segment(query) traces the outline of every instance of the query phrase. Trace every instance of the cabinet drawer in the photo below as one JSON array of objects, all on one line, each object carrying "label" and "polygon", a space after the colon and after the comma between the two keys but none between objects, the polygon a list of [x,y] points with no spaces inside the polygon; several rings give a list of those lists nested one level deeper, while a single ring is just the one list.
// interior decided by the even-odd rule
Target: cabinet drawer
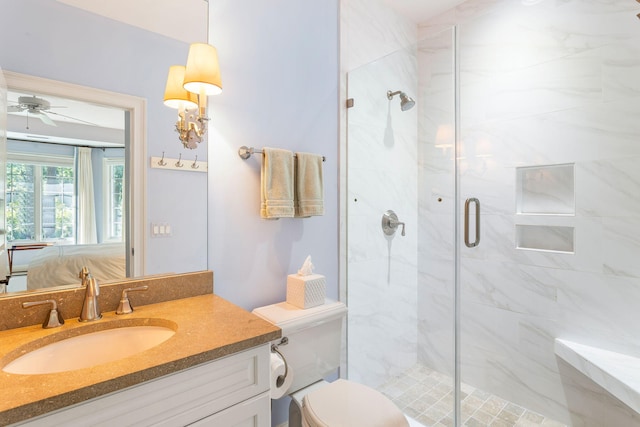
[{"label": "cabinet drawer", "polygon": [[229,427],[270,427],[271,419],[271,413],[270,408],[271,402],[269,392],[267,392],[215,414],[191,424],[190,426],[197,427],[218,427],[222,426]]},{"label": "cabinet drawer", "polygon": [[48,414],[20,425],[49,427],[58,426],[72,427],[101,426],[184,426],[202,419],[269,390],[269,344],[264,345],[251,349],[166,376]]}]

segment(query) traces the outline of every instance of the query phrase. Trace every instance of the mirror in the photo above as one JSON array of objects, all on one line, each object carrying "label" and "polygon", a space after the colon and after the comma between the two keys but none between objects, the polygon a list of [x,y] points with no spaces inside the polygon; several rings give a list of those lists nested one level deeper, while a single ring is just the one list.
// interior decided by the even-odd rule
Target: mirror
[{"label": "mirror", "polygon": [[79,280],[75,278],[79,266],[88,264],[95,277],[102,283],[143,274],[142,262],[133,255],[132,248],[143,246],[141,206],[143,188],[143,135],[144,99],[61,82],[8,72],[4,72],[7,85],[7,125],[6,166],[5,197],[6,231],[4,235],[11,275],[7,288],[8,292],[41,289],[64,285],[79,286]]}]

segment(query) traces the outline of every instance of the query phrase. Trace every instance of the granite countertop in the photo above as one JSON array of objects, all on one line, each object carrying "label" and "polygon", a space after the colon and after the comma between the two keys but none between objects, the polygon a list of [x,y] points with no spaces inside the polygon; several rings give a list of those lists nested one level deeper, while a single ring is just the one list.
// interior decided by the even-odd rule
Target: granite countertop
[{"label": "granite countertop", "polygon": [[33,341],[57,334],[70,337],[78,334],[78,328],[88,328],[91,332],[109,328],[114,322],[120,322],[119,327],[131,325],[162,325],[175,328],[176,332],[170,339],[148,350],[127,358],[84,369],[52,374],[24,375],[10,374],[0,370],[0,389],[3,393],[0,403],[0,426],[17,422],[194,366],[245,350],[281,337],[280,329],[218,296],[210,294],[137,307],[133,313],[125,315],[117,315],[113,312],[103,313],[103,319],[82,324],[77,318],[66,319],[62,327],[51,329],[42,329],[41,325],[23,327],[0,332],[0,366],[4,366],[19,355],[19,350],[32,346]]}]

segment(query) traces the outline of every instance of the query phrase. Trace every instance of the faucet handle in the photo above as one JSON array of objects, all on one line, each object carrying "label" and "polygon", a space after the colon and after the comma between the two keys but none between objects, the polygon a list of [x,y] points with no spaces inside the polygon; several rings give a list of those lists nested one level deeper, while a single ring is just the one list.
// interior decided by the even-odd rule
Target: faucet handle
[{"label": "faucet handle", "polygon": [[391,227],[396,228],[399,226],[402,226],[401,235],[401,236],[405,236],[405,223],[397,220],[391,219],[390,222]]},{"label": "faucet handle", "polygon": [[83,285],[85,285],[85,280],[88,276],[90,274],[89,269],[85,266],[83,266],[78,275],[79,278],[83,280],[82,281]]},{"label": "faucet handle", "polygon": [[393,236],[397,230],[398,226],[402,226],[401,236],[405,236],[405,223],[398,220],[398,216],[396,214],[393,210],[388,210],[383,214],[382,221],[382,228],[385,235],[389,236]]},{"label": "faucet handle", "polygon": [[55,300],[42,300],[44,301],[25,302],[21,303],[23,308],[28,308],[34,306],[47,304],[51,304],[51,309],[47,317],[44,322],[42,327],[46,329],[58,327],[64,324],[64,320],[60,314],[57,309],[57,304]]},{"label": "faucet handle", "polygon": [[137,287],[123,289],[120,303],[116,312],[117,315],[126,314],[132,313],[134,310],[130,303],[128,296],[128,292],[133,291],[144,291],[148,290],[148,285],[145,285]]}]

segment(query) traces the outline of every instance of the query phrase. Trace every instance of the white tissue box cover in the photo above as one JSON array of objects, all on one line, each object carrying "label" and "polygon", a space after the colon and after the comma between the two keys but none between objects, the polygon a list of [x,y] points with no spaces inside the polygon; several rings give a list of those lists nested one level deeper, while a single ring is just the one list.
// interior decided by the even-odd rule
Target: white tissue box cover
[{"label": "white tissue box cover", "polygon": [[303,276],[296,274],[291,274],[287,276],[287,286],[286,299],[287,303],[291,304],[299,308],[305,309],[317,306],[323,304],[326,296],[326,283],[325,276],[318,274],[314,274]]}]

